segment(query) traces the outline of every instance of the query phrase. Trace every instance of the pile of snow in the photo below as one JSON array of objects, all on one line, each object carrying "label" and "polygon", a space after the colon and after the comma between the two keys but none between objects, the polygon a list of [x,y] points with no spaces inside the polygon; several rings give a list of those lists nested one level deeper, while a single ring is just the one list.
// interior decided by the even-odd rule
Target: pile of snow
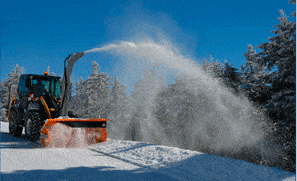
[{"label": "pile of snow", "polygon": [[88,147],[90,149],[133,164],[155,172],[159,172],[179,180],[271,180],[269,181],[278,180],[295,180],[295,174],[275,168],[253,164],[245,161],[210,155],[194,151],[165,146],[139,142],[114,140],[109,140],[106,142]]}]

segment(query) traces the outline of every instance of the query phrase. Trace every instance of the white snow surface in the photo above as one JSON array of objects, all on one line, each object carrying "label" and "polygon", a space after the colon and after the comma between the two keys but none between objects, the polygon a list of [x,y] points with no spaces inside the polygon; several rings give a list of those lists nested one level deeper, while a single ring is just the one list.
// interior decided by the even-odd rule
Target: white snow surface
[{"label": "white snow surface", "polygon": [[91,145],[85,148],[43,148],[39,145],[22,139],[9,136],[8,131],[8,124],[1,122],[1,180],[100,180],[271,180],[295,180],[295,174],[275,168],[257,165],[244,161],[210,155],[194,151],[165,146],[139,142],[115,140],[108,139],[107,142]]}]

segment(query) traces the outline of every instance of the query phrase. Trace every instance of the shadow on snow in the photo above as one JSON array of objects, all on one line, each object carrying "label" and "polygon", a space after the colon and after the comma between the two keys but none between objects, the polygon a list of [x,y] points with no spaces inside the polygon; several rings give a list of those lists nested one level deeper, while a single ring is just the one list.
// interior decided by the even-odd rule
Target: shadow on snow
[{"label": "shadow on snow", "polygon": [[22,170],[10,173],[1,173],[1,178],[8,181],[29,180],[41,180],[46,181],[59,180],[68,181],[85,180],[83,181],[92,180],[108,181],[112,180],[125,181],[139,180],[150,181],[148,180],[163,181],[170,180],[175,181],[172,177],[155,172],[149,172],[142,169],[134,170],[114,170],[113,167],[76,167],[72,168],[69,168],[61,170],[28,170],[30,171]]},{"label": "shadow on snow", "polygon": [[[261,166],[249,163],[245,161],[204,154],[198,154],[184,160],[165,164],[165,166],[154,166],[148,167],[120,158],[119,159],[142,167],[134,170],[119,170],[113,167],[100,166],[96,167],[74,167],[60,170],[22,170],[6,173],[1,172],[1,179],[10,181],[11,180],[61,180],[69,181],[76,180],[145,180],[222,180],[271,180],[269,181],[290,179],[294,180],[294,173],[286,172],[276,168]],[[16,138],[11,136],[7,133],[1,133],[1,149],[25,149],[40,148],[40,145],[28,141],[21,138]],[[150,146],[152,144],[140,143],[133,146],[125,148],[117,152],[125,152],[142,147]]]},{"label": "shadow on snow", "polygon": [[25,149],[40,148],[41,146],[39,144],[31,142],[25,139],[24,135],[21,135],[23,136],[19,138],[15,137],[9,135],[9,133],[5,133],[1,132],[1,136],[0,138],[1,142],[0,145],[0,149],[10,148],[13,149]]},{"label": "shadow on snow", "polygon": [[155,168],[141,168],[133,170],[118,170],[113,167],[100,166],[96,167],[76,167],[59,170],[23,170],[7,173],[1,173],[1,179],[9,181],[26,180],[61,180],[65,181],[84,180],[101,180],[99,181],[116,180],[128,181],[133,180],[153,180],[157,181],[176,180],[256,180],[268,180],[273,181],[282,180],[290,178],[293,180],[294,174],[280,170],[275,168],[265,167],[254,165],[244,161],[232,160],[228,160],[228,158],[219,158],[215,156],[211,156],[206,154],[197,155],[182,161],[169,164],[163,167]]}]

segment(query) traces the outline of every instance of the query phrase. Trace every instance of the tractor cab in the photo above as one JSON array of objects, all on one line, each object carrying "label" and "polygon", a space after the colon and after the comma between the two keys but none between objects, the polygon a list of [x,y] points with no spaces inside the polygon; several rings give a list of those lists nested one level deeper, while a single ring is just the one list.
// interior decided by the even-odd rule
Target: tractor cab
[{"label": "tractor cab", "polygon": [[54,76],[42,75],[26,74],[22,74],[20,78],[18,89],[18,95],[31,96],[28,94],[32,93],[36,95],[37,96],[45,95],[46,93],[45,94],[46,90],[50,95],[53,95],[56,99],[60,99],[61,95],[61,90],[60,77]]},{"label": "tractor cab", "polygon": [[16,103],[20,103],[19,105],[21,109],[28,110],[43,110],[42,113],[44,118],[48,118],[55,117],[59,116],[61,108],[61,90],[60,77],[54,76],[43,75],[27,74],[21,74],[18,88],[18,92],[16,98]]}]

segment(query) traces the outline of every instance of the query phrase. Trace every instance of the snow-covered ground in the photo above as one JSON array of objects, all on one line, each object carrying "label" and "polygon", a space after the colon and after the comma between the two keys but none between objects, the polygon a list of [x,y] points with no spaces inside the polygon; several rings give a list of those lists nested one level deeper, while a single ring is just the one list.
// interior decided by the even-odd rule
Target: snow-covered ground
[{"label": "snow-covered ground", "polygon": [[112,140],[85,148],[42,148],[38,145],[22,139],[12,137],[8,135],[8,124],[1,122],[1,179],[4,180],[271,180],[295,180],[295,174],[274,168],[256,165],[244,161],[214,156],[193,151],[170,147],[139,142]]}]

